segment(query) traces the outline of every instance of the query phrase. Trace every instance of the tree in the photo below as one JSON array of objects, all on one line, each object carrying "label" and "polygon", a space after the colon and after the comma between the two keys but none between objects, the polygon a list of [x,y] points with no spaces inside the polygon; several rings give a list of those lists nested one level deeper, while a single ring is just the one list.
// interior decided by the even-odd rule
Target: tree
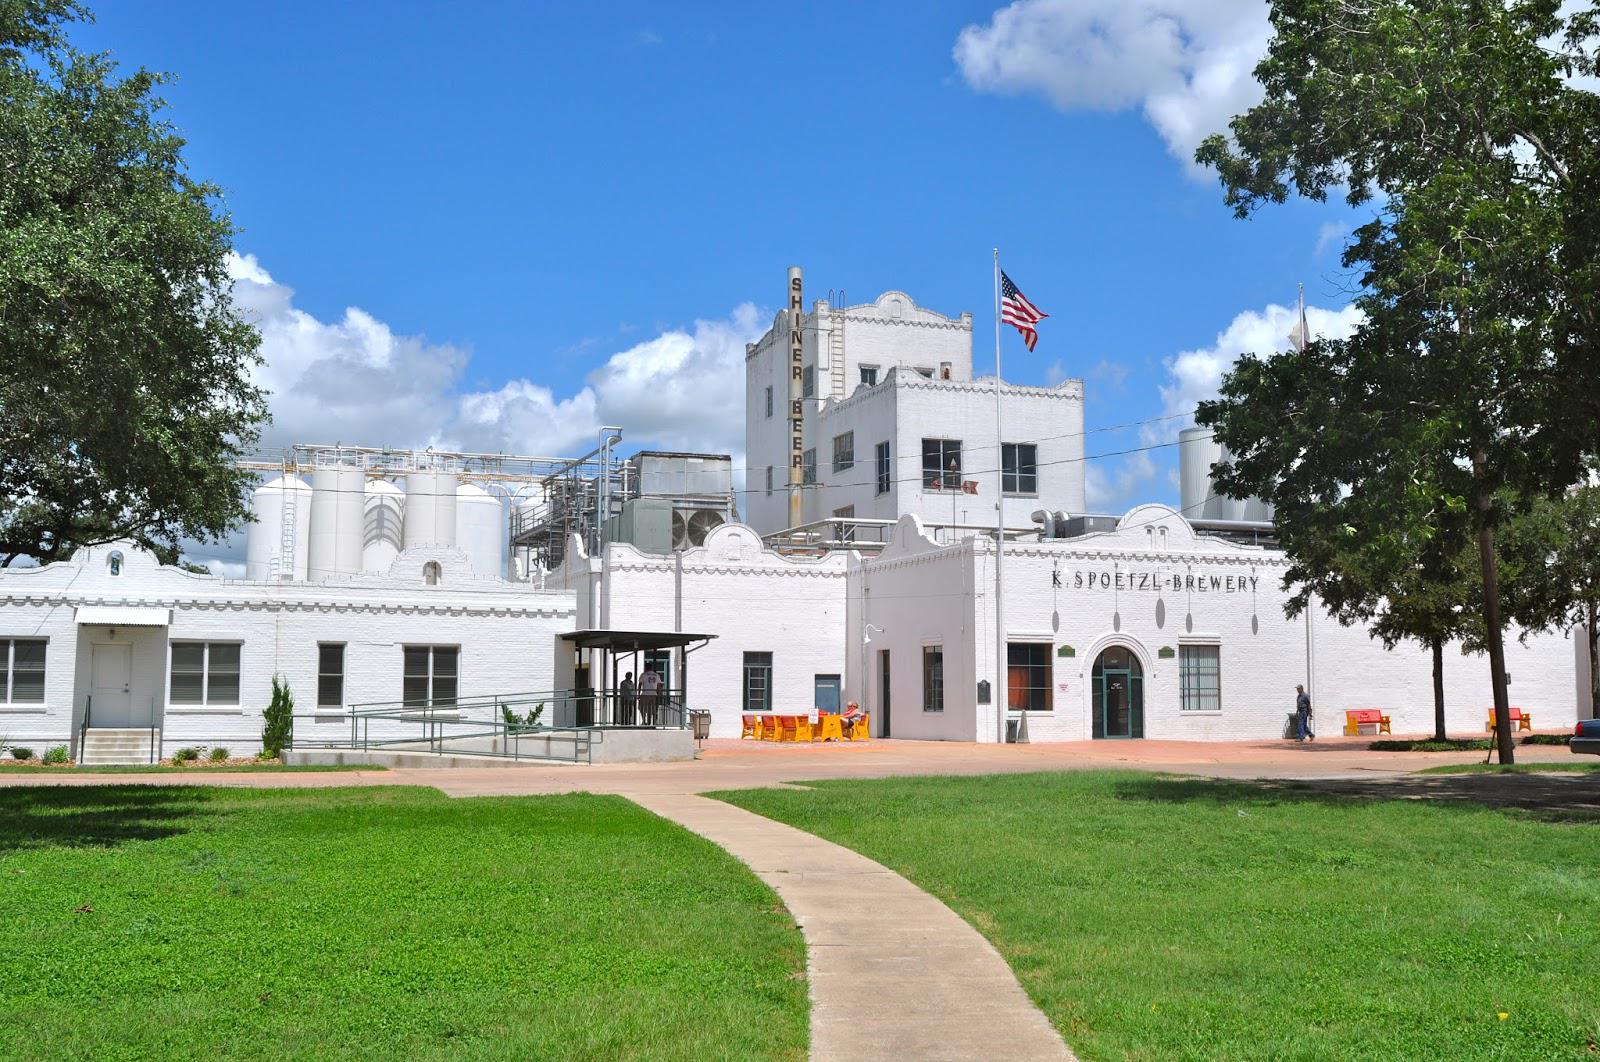
[{"label": "tree", "polygon": [[1508,527],[1508,548],[1531,558],[1509,595],[1509,608],[1526,632],[1542,630],[1573,630],[1586,646],[1590,684],[1590,716],[1600,718],[1600,481],[1594,478],[1555,500],[1538,500],[1527,516]]},{"label": "tree", "polygon": [[[1347,268],[1360,267],[1362,323],[1346,341],[1320,341],[1282,366],[1247,357],[1229,377],[1219,402],[1204,404],[1199,414],[1236,457],[1220,481],[1231,496],[1261,495],[1276,504],[1280,532],[1293,555],[1296,520],[1318,527],[1339,519],[1372,535],[1379,529],[1348,520],[1350,501],[1419,487],[1432,493],[1446,525],[1464,518],[1479,555],[1482,627],[1490,663],[1501,762],[1512,762],[1495,535],[1507,508],[1560,492],[1576,480],[1583,453],[1594,447],[1600,413],[1571,396],[1588,393],[1600,357],[1591,294],[1580,287],[1597,242],[1592,204],[1600,128],[1600,99],[1567,83],[1594,37],[1579,20],[1562,21],[1557,0],[1273,0],[1274,36],[1256,72],[1265,101],[1232,121],[1233,143],[1218,134],[1205,140],[1196,159],[1217,168],[1230,206],[1240,218],[1294,193],[1319,201],[1340,190],[1349,205],[1376,204],[1375,219],[1357,229],[1342,258]],[[1314,403],[1301,394],[1300,368],[1313,373]],[[1362,519],[1382,519],[1382,504],[1369,501]]]},{"label": "tree", "polygon": [[108,56],[79,54],[64,40],[63,25],[88,15],[75,0],[12,0],[0,4],[0,133],[0,352],[0,567],[24,555],[45,562],[64,558],[81,546],[129,537],[172,560],[183,538],[215,539],[246,519],[250,476],[235,464],[268,418],[263,393],[249,382],[260,338],[232,305],[227,262],[235,229],[217,204],[217,188],[190,178],[181,154],[184,143],[162,115],[161,75],[139,70],[119,80]]}]

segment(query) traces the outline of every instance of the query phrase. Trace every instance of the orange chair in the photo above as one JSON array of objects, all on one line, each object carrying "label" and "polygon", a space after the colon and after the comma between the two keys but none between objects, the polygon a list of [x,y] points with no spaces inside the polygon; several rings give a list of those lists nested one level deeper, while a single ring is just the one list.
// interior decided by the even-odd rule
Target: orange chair
[{"label": "orange chair", "polygon": [[843,719],[843,723],[848,727],[846,737],[851,741],[866,741],[870,739],[869,729],[870,713],[860,712],[853,714],[847,714]]},{"label": "orange chair", "polygon": [[798,740],[797,718],[789,715],[780,715],[775,717],[776,727],[776,735],[775,740],[781,742],[793,742]]},{"label": "orange chair", "polygon": [[761,726],[759,717],[751,714],[742,714],[741,719],[742,725],[741,740],[747,737],[760,741],[761,737]]}]

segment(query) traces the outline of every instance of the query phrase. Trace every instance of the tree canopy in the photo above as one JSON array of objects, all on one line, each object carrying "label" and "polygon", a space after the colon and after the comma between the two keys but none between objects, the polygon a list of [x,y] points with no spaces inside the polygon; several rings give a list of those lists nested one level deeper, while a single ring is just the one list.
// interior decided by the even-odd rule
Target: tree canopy
[{"label": "tree canopy", "polygon": [[[1270,499],[1303,593],[1316,592],[1338,611],[1340,593],[1399,592],[1405,564],[1423,567],[1476,541],[1481,575],[1481,619],[1500,729],[1502,761],[1510,760],[1495,533],[1508,512],[1569,488],[1600,437],[1600,407],[1591,384],[1600,369],[1592,283],[1600,222],[1593,200],[1600,168],[1600,97],[1572,85],[1571,76],[1592,67],[1594,20],[1561,17],[1557,0],[1272,0],[1273,40],[1256,71],[1266,98],[1202,145],[1196,158],[1218,169],[1228,203],[1240,217],[1295,194],[1320,201],[1332,193],[1375,211],[1344,250],[1344,267],[1359,271],[1361,323],[1347,341],[1323,340],[1278,357],[1245,357],[1198,415],[1235,456],[1217,475],[1224,493]],[[1373,561],[1378,580],[1319,578],[1320,567]]]},{"label": "tree canopy", "polygon": [[109,56],[80,54],[65,40],[64,26],[88,13],[73,0],[5,0],[0,6],[0,137],[6,156],[0,170],[0,455],[0,565],[25,555],[47,563],[84,545],[129,537],[173,559],[183,538],[219,538],[245,519],[249,476],[235,465],[267,419],[264,395],[249,380],[260,338],[232,305],[227,264],[235,229],[219,203],[218,188],[189,176],[178,137],[156,93],[164,77],[141,69],[120,78]]}]

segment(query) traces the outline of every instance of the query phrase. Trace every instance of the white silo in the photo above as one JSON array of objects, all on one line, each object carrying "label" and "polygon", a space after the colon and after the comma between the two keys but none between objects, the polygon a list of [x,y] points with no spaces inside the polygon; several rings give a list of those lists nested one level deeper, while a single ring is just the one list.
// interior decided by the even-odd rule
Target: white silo
[{"label": "white silo", "polygon": [[1227,499],[1212,499],[1211,466],[1222,459],[1222,446],[1214,437],[1211,428],[1193,427],[1181,431],[1179,437],[1179,455],[1180,505],[1183,515],[1190,519],[1215,519],[1220,506],[1216,503]]},{"label": "white silo", "polygon": [[404,492],[392,482],[382,479],[374,479],[366,483],[362,567],[365,572],[387,572],[403,547]]},{"label": "white silo", "polygon": [[415,471],[406,474],[404,531],[403,542],[406,549],[423,546],[450,547],[455,545],[457,476],[453,473]]},{"label": "white silo", "polygon": [[362,568],[365,477],[361,469],[351,465],[340,464],[318,467],[313,472],[310,534],[309,567],[308,573],[311,580],[320,581],[358,573]]},{"label": "white silo", "polygon": [[[246,579],[263,581],[303,581],[307,578],[312,490],[298,477],[286,475],[272,480],[257,489],[252,495],[251,508],[253,519],[247,530],[246,557]],[[292,520],[292,528],[285,527]]]},{"label": "white silo", "polygon": [[455,537],[456,546],[468,555],[475,575],[503,577],[505,573],[503,546],[506,540],[506,518],[500,500],[472,483],[462,483],[456,492]]}]

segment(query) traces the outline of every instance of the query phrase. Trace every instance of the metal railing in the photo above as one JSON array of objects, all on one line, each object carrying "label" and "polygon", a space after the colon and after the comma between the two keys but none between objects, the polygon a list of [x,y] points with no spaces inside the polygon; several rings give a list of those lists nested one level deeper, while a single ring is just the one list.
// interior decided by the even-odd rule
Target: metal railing
[{"label": "metal railing", "polygon": [[86,736],[86,732],[88,728],[92,709],[92,695],[85,695],[85,709],[76,738],[76,743],[72,758],[76,762],[80,762],[84,751]]}]

